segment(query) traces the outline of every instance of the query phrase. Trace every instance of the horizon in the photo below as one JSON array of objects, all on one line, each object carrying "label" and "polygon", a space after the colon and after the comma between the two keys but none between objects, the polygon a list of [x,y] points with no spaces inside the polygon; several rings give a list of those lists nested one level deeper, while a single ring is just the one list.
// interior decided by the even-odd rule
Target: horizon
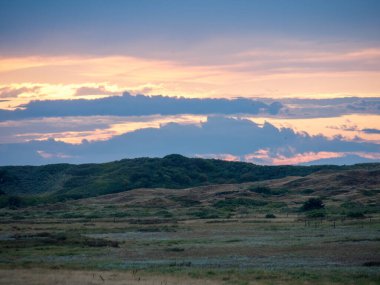
[{"label": "horizon", "polygon": [[164,159],[174,155],[178,155],[184,158],[189,159],[213,160],[215,160],[230,163],[228,162],[239,163],[244,163],[251,164],[256,166],[271,167],[282,167],[280,166],[289,167],[287,166],[296,167],[309,167],[320,166],[322,167],[327,166],[348,167],[352,167],[364,165],[375,165],[380,164],[380,162],[369,162],[349,164],[350,165],[342,164],[339,165],[335,164],[285,164],[277,165],[255,164],[254,162],[250,162],[237,160],[228,160],[216,157],[214,158],[192,157],[188,157],[177,153],[173,153],[160,157],[143,157],[127,158],[123,158],[116,160],[108,161],[97,163],[96,162],[90,163],[72,163],[68,162],[58,163],[53,163],[37,165],[0,165],[0,168],[15,167],[41,167],[60,164],[73,165],[73,166],[88,165],[86,164],[92,165],[116,163],[121,162],[127,160],[152,159]]}]

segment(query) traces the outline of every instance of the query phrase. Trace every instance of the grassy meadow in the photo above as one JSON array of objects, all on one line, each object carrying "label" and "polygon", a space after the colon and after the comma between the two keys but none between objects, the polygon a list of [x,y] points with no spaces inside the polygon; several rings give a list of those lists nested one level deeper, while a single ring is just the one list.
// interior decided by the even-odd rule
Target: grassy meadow
[{"label": "grassy meadow", "polygon": [[[365,179],[372,186],[347,183],[346,178],[351,175],[321,173],[303,177],[290,177],[253,183],[214,185],[183,189],[140,189],[77,200],[18,208],[4,208],[0,210],[0,284],[380,284],[380,221],[377,185],[371,182],[376,178]],[[318,196],[323,205],[319,209],[305,209],[305,203]]]}]

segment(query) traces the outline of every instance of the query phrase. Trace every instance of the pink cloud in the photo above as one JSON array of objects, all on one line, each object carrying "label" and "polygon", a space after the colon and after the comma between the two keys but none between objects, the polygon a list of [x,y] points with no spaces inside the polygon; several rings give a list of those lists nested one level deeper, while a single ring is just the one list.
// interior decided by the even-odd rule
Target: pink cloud
[{"label": "pink cloud", "polygon": [[305,153],[299,153],[292,157],[288,157],[281,155],[277,156],[279,157],[272,158],[272,163],[270,164],[277,165],[289,165],[305,163],[320,159],[335,158],[342,157],[346,154],[342,153],[334,152],[307,152]]},{"label": "pink cloud", "polygon": [[271,154],[268,149],[262,149],[251,154],[245,155],[242,160],[249,162],[262,164],[279,165],[295,165],[314,161],[322,159],[336,158],[343,157],[347,155],[354,155],[359,156],[363,158],[378,160],[380,159],[380,153],[354,152],[329,152],[325,151],[317,152],[313,152],[295,153],[291,156],[285,156],[279,151],[275,154]]},{"label": "pink cloud", "polygon": [[85,86],[79,87],[76,91],[74,95],[77,96],[96,95],[118,95],[121,93],[119,92],[113,92],[109,90],[107,90],[106,86],[98,85],[100,86]]},{"label": "pink cloud", "polygon": [[237,156],[230,154],[198,154],[194,156],[200,158],[218,159],[228,161],[239,161],[241,160],[239,156]]},{"label": "pink cloud", "polygon": [[37,151],[37,152],[41,157],[45,159],[56,158],[72,158],[72,156],[61,153],[50,153],[40,150]]},{"label": "pink cloud", "polygon": [[292,156],[285,156],[279,151],[274,155],[270,153],[269,149],[262,149],[250,154],[244,156],[244,161],[251,162],[260,162],[260,164],[283,165],[291,165],[310,162],[315,160],[331,158],[343,157],[346,153],[334,152],[313,152],[297,153]]}]

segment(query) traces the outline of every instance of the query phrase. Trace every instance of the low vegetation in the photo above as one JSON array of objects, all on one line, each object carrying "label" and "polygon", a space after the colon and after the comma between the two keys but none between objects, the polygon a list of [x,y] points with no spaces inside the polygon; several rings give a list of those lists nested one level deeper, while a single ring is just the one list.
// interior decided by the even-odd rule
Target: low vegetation
[{"label": "low vegetation", "polygon": [[[207,185],[185,189],[143,188],[72,200],[55,201],[50,199],[59,193],[67,198],[66,193],[56,189],[52,192],[15,196],[7,190],[0,192],[0,200],[3,206],[0,210],[0,284],[33,284],[223,284],[227,285],[250,284],[377,284],[380,277],[378,269],[380,262],[379,247],[380,211],[379,200],[380,172],[376,170],[377,165],[362,165],[355,168],[332,170],[327,169],[302,176],[290,176],[252,182]],[[57,172],[70,169],[69,165],[57,166]],[[181,165],[182,158],[174,156],[165,159],[179,159]],[[357,177],[352,181],[353,171]],[[184,159],[185,166],[190,161]]]}]

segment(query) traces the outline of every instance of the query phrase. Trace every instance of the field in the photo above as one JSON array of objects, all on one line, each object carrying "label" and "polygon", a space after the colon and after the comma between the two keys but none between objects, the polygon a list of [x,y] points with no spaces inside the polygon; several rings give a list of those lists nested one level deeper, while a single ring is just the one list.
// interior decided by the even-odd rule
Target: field
[{"label": "field", "polygon": [[[149,221],[112,221],[34,221],[20,221],[16,224],[2,224],[1,259],[2,266],[0,284],[25,284],[25,280],[35,280],[35,284],[127,284],[274,284],[278,282],[284,284],[319,284],[324,281],[333,284],[376,284],[379,279],[378,265],[380,248],[379,243],[380,218],[360,220],[335,221],[335,229],[333,221],[314,221],[310,222],[298,221],[296,216],[281,216],[275,219],[258,218],[188,220],[151,225]],[[16,271],[12,268],[25,268]]]},{"label": "field", "polygon": [[[302,177],[290,177],[253,183],[215,185],[183,189],[140,189],[78,200],[19,208],[5,208],[1,210],[0,227],[0,284],[380,284],[380,228],[378,175],[370,175],[366,172],[357,172],[354,179],[350,173],[320,173]],[[322,197],[324,208],[309,211],[300,210],[307,200],[313,197]]]}]

